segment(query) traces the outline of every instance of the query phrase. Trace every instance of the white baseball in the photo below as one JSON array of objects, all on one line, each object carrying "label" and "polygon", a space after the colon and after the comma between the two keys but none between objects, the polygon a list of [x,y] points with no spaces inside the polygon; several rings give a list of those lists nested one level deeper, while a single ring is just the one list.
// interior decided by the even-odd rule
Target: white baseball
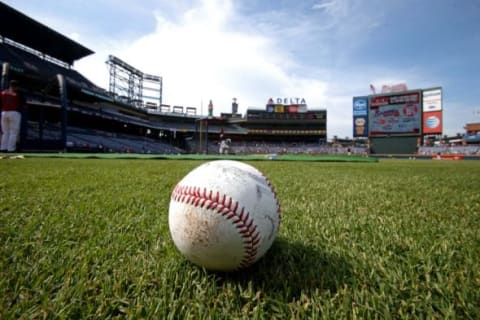
[{"label": "white baseball", "polygon": [[260,259],[270,248],[278,232],[280,221],[280,206],[274,190],[268,179],[257,169],[247,164],[238,161],[224,160],[218,160],[205,163],[194,169],[181,180],[172,192],[169,210],[169,225],[171,236],[178,250],[192,262],[210,270],[229,271],[245,268]]}]

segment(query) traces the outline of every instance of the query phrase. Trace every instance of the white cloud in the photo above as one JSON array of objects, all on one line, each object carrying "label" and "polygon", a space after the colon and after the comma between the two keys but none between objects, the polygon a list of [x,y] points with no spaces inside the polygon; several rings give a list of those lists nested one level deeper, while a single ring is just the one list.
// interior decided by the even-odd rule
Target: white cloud
[{"label": "white cloud", "polygon": [[237,98],[240,105],[240,112],[245,112],[247,107],[263,108],[269,97],[303,97],[312,106],[325,106],[326,81],[293,75],[287,71],[295,64],[283,49],[270,39],[260,34],[249,34],[228,28],[228,24],[236,13],[230,1],[203,1],[200,5],[184,12],[180,19],[173,21],[159,12],[156,13],[157,26],[155,31],[140,38],[132,43],[116,43],[117,47],[98,50],[96,56],[105,56],[87,58],[77,64],[77,68],[99,85],[105,85],[106,68],[104,61],[109,53],[113,54],[135,67],[147,73],[161,75],[164,82],[164,103],[197,107],[199,113],[202,101],[205,107],[209,100],[213,99],[216,114],[229,111],[233,97]]},{"label": "white cloud", "polygon": [[[364,46],[387,20],[389,14],[405,4],[397,2],[387,3],[381,0],[358,1],[348,0],[319,0],[310,7],[301,2],[262,3],[255,1],[238,2],[231,0],[192,0],[178,1],[148,0],[137,3],[121,0],[103,0],[95,4],[74,1],[63,4],[53,0],[45,0],[41,5],[34,2],[9,2],[28,15],[97,52],[75,63],[75,68],[99,86],[108,89],[108,69],[105,63],[109,54],[113,54],[146,73],[161,75],[164,80],[164,103],[197,107],[199,113],[202,102],[204,114],[209,100],[213,100],[216,114],[230,110],[232,98],[237,97],[242,114],[249,107],[263,108],[269,97],[304,97],[310,108],[326,108],[328,112],[328,136],[351,136],[352,119],[351,105],[353,96],[370,94],[369,85],[374,84],[379,91],[383,84],[406,82],[411,89],[443,85],[445,90],[445,131],[461,131],[466,119],[471,119],[470,115],[460,111],[468,108],[468,102],[449,101],[449,82],[434,76],[421,65],[414,65],[410,68],[400,67],[393,61],[387,65],[379,63],[364,65],[362,58],[366,54]],[[107,12],[109,19],[96,19]]]},{"label": "white cloud", "polygon": [[155,31],[140,38],[133,42],[112,42],[95,49],[97,54],[79,62],[76,67],[93,81],[103,87],[108,88],[108,72],[105,63],[108,54],[113,54],[135,67],[147,73],[163,76],[163,102],[167,104],[197,107],[197,112],[206,114],[208,101],[213,99],[214,107],[214,114],[230,111],[232,98],[237,97],[240,112],[244,113],[248,107],[264,108],[269,97],[295,97],[304,98],[311,109],[319,108],[328,110],[328,135],[351,136],[351,98],[354,94],[352,89],[360,86],[352,83],[348,85],[342,81],[343,73],[337,74],[331,70],[321,70],[317,66],[293,59],[289,51],[290,47],[278,39],[259,33],[255,34],[230,28],[232,19],[239,19],[231,1],[202,1],[200,5],[185,11],[174,20],[159,12],[155,13],[157,24]]},{"label": "white cloud", "polygon": [[[284,19],[269,19],[275,16],[283,16],[280,10],[272,15],[255,16],[258,20],[241,15],[233,1],[223,0],[210,1],[204,0],[189,8],[173,6],[175,12],[159,10],[151,12],[156,21],[156,28],[147,34],[132,41],[99,35],[103,40],[91,48],[97,53],[78,62],[76,68],[101,87],[108,88],[108,71],[105,62],[109,54],[113,54],[135,67],[147,73],[162,76],[164,81],[163,102],[167,104],[196,107],[199,114],[203,104],[203,113],[207,113],[207,105],[210,98],[214,103],[214,114],[230,111],[232,98],[237,97],[239,104],[239,112],[244,113],[248,107],[263,108],[270,97],[298,97],[305,98],[310,108],[326,108],[328,112],[328,136],[352,136],[352,96],[370,94],[369,83],[376,84],[378,91],[382,84],[405,82],[412,88],[423,84],[420,70],[398,70],[376,66],[357,66],[339,69],[336,65],[340,55],[348,55],[349,48],[345,47],[336,55],[330,42],[323,43],[317,39],[326,39],[331,36],[320,32],[332,33],[331,27],[338,31],[344,44],[347,37],[358,37],[365,36],[363,31],[375,28],[370,22],[360,19],[355,23],[340,23],[342,16],[350,14],[352,9],[347,6],[347,1],[339,0],[325,1],[313,6],[319,10],[324,10],[333,17],[326,25],[316,26],[314,21],[306,20],[294,27],[284,25]],[[290,50],[299,43],[284,42],[285,33],[307,41],[302,43],[301,49],[306,52],[320,43],[320,48],[337,59],[330,63],[321,58],[314,60],[301,60]],[[358,30],[350,33],[356,26]],[[355,46],[354,40],[349,46]]]},{"label": "white cloud", "polygon": [[312,8],[312,9],[319,10],[327,10],[327,12],[332,5],[333,3],[333,1],[331,2],[321,2],[313,5]]},{"label": "white cloud", "polygon": [[322,10],[326,12],[330,16],[339,18],[347,16],[349,12],[349,8],[351,8],[351,5],[348,0],[332,0],[328,1],[322,1],[318,3],[313,5],[312,9],[317,10]]},{"label": "white cloud", "polygon": [[73,40],[77,42],[81,41],[80,40],[80,35],[78,33],[74,32],[70,34],[69,33],[68,37]]}]

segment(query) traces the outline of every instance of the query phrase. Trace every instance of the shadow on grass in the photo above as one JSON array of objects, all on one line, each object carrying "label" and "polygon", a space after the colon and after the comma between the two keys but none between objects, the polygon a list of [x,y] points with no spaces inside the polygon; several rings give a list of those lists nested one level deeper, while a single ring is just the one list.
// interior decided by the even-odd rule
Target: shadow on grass
[{"label": "shadow on grass", "polygon": [[273,295],[282,295],[286,298],[290,299],[295,297],[299,297],[302,293],[307,294],[311,293],[316,290],[321,291],[329,291],[334,294],[338,289],[351,282],[352,273],[350,264],[345,259],[340,256],[325,252],[318,248],[298,242],[292,242],[281,238],[277,238],[273,245],[264,257],[252,266],[244,270],[232,273],[225,274],[217,273],[220,282],[232,282],[247,286],[251,284],[256,291],[261,290]]}]

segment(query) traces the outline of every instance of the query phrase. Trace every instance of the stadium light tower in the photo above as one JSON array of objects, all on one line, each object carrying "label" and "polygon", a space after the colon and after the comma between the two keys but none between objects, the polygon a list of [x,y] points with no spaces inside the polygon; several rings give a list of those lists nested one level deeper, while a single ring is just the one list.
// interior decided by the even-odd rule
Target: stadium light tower
[{"label": "stadium light tower", "polygon": [[162,92],[163,88],[162,83],[162,77],[148,74],[146,74],[113,55],[109,55],[107,62],[106,62],[109,67],[109,91],[113,93],[116,99],[126,103],[131,104],[139,108],[152,108],[159,111],[162,103]]}]

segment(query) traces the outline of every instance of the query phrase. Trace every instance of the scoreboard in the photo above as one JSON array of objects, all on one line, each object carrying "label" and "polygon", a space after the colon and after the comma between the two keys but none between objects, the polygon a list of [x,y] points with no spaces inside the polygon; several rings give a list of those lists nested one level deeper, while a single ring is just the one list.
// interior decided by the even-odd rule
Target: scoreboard
[{"label": "scoreboard", "polygon": [[367,96],[353,97],[353,137],[409,136],[419,136],[433,134],[442,134],[442,124],[443,120],[442,109],[442,87],[434,87],[436,88],[414,90]]},{"label": "scoreboard", "polygon": [[407,92],[393,95],[381,96],[375,96],[370,98],[369,123],[370,136],[383,135],[401,135],[405,134],[412,135],[419,135],[421,132],[421,91]]}]

